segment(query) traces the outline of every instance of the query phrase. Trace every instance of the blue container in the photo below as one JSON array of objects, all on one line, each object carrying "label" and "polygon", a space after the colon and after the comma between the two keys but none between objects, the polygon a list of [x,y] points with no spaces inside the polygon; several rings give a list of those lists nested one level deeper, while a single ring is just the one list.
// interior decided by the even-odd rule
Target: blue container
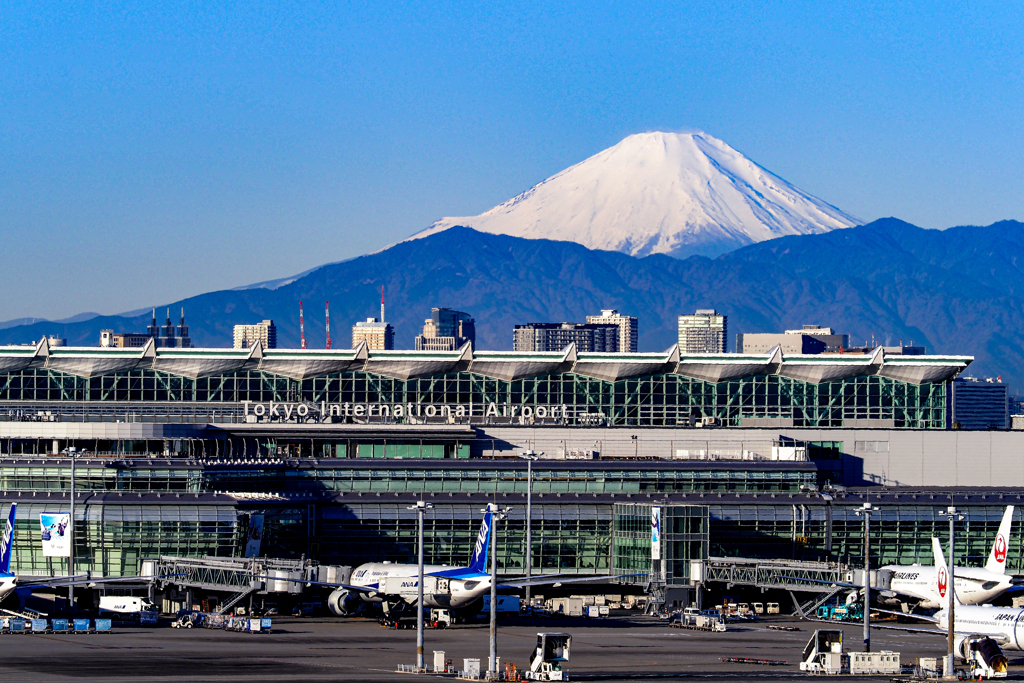
[{"label": "blue container", "polygon": [[270,631],[272,624],[272,619],[266,617],[261,619],[261,631]]},{"label": "blue container", "polygon": [[52,630],[55,632],[66,632],[68,629],[69,623],[67,619],[60,619],[56,618],[52,620]]},{"label": "blue container", "polygon": [[108,618],[106,619],[95,619],[95,628],[96,632],[108,632],[111,630],[111,626],[112,620]]},{"label": "blue container", "polygon": [[12,633],[22,633],[25,631],[27,623],[24,618],[12,618],[10,621],[10,629]]},{"label": "blue container", "polygon": [[46,632],[48,627],[48,619],[31,619],[31,631],[35,633],[38,632]]},{"label": "blue container", "polygon": [[88,632],[90,629],[90,619],[77,619],[77,618],[73,620],[73,624],[74,632]]}]

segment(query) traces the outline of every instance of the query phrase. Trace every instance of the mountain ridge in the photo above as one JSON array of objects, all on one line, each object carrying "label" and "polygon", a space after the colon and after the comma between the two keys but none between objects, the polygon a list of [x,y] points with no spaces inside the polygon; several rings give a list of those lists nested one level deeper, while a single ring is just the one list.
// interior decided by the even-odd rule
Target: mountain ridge
[{"label": "mountain ridge", "polygon": [[[945,231],[925,230],[894,219],[883,219],[863,226],[816,235],[785,237],[753,245],[715,258],[696,256],[682,260],[659,254],[637,258],[619,252],[592,250],[571,242],[524,239],[457,228],[317,270],[277,289],[221,290],[160,306],[184,307],[197,346],[230,346],[233,325],[271,318],[278,324],[278,339],[282,347],[298,347],[297,301],[306,301],[306,336],[311,348],[324,346],[324,322],[318,302],[331,300],[335,347],[348,346],[350,325],[378,313],[380,286],[385,285],[389,320],[396,328],[396,346],[409,349],[431,306],[448,306],[469,312],[476,318],[479,348],[510,349],[513,324],[538,321],[579,321],[608,307],[640,317],[640,350],[662,351],[676,341],[676,316],[704,307],[720,309],[729,316],[730,348],[734,348],[735,332],[775,332],[809,323],[831,326],[860,343],[874,335],[880,342],[925,344],[930,352],[975,355],[972,374],[1002,375],[1019,387],[1024,375],[1024,355],[1015,338],[1024,324],[1024,223],[1010,221],[988,226],[963,226]],[[150,320],[148,314],[131,318],[107,316],[70,324],[40,323],[0,331],[0,343],[27,342],[49,333],[67,337],[72,344],[96,345],[100,328],[140,332]]]}]

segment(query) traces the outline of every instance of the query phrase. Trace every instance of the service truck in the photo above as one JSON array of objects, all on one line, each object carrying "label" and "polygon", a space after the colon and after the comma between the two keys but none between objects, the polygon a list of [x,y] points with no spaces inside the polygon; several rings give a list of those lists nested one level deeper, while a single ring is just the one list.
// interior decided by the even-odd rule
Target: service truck
[{"label": "service truck", "polygon": [[146,598],[130,596],[100,596],[99,611],[100,615],[124,621],[133,621],[143,625],[156,625],[158,621],[158,610],[152,602]]}]

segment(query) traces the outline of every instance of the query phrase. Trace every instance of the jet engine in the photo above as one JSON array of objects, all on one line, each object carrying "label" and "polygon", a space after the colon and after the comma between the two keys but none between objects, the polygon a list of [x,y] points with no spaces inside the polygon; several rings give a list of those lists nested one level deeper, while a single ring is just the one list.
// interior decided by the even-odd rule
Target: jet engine
[{"label": "jet engine", "polygon": [[353,595],[348,589],[340,588],[331,593],[327,600],[328,609],[334,614],[338,616],[348,616],[354,614],[361,605],[358,595]]}]

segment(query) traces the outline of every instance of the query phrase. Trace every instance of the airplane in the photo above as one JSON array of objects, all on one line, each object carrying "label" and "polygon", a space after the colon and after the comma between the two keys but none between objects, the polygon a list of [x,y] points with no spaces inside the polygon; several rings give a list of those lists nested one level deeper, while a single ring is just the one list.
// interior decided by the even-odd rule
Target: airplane
[{"label": "airplane", "polygon": [[1002,650],[1024,651],[1024,609],[998,607],[991,605],[969,605],[961,602],[954,586],[949,586],[947,566],[939,540],[933,537],[932,543],[936,569],[934,589],[943,601],[942,608],[933,615],[909,615],[914,618],[931,622],[939,628],[926,629],[886,626],[881,628],[929,633],[946,637],[948,633],[950,606],[955,607],[953,620],[954,632],[954,651],[964,660],[972,660],[977,651],[995,676],[1005,677],[1008,662]]},{"label": "airplane", "polygon": [[59,588],[82,585],[92,585],[100,583],[108,583],[137,581],[141,577],[127,577],[93,578],[86,575],[55,577],[48,577],[28,583],[19,583],[19,577],[11,571],[11,564],[14,533],[14,526],[17,503],[12,503],[9,509],[9,513],[0,542],[0,604],[12,593],[17,592],[21,596],[24,591],[29,592],[37,588]]},{"label": "airplane", "polygon": [[[1014,506],[1006,507],[985,567],[958,567],[955,573],[955,586],[958,597],[965,605],[976,605],[989,603],[1007,591],[1024,586],[1024,577],[1006,574],[1006,564]],[[918,599],[916,607],[928,609],[938,609],[945,603],[937,588],[937,565],[889,565],[879,568],[878,575],[888,573],[890,577],[888,591]],[[888,592],[883,590],[883,597]]]},{"label": "airplane", "polygon": [[[381,603],[386,613],[401,612],[416,606],[418,599],[418,563],[406,564],[384,562],[362,564],[353,571],[349,584],[324,584],[337,587],[328,598],[327,604],[331,612],[339,616],[348,616],[366,603]],[[454,611],[472,611],[491,589],[492,578],[487,568],[493,512],[487,511],[484,516],[468,566],[424,565],[424,607],[448,609]],[[529,578],[519,577],[499,583],[498,590],[529,586],[612,579],[617,577],[607,576],[564,578],[558,575],[543,575]]]}]

